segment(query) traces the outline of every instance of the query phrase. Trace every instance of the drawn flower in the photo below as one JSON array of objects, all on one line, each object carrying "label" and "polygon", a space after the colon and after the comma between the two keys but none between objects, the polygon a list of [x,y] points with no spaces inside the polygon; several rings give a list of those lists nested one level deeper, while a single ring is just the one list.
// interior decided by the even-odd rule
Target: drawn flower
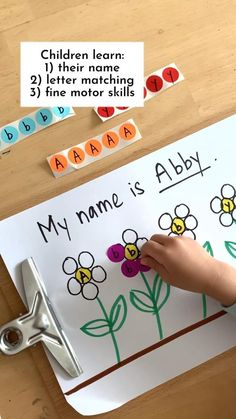
[{"label": "drawn flower", "polygon": [[236,191],[234,187],[232,185],[228,184],[224,184],[221,189],[221,197],[216,196],[212,199],[210,203],[210,207],[213,212],[217,214],[220,214],[219,219],[220,223],[225,227],[229,227],[230,226],[235,222],[236,222]]},{"label": "drawn flower", "polygon": [[72,257],[66,257],[62,265],[62,269],[65,274],[70,276],[70,277],[67,283],[67,289],[71,295],[78,295],[81,293],[84,298],[88,300],[94,300],[98,295],[99,289],[96,283],[101,283],[105,281],[107,277],[106,272],[102,266],[98,265],[94,266],[95,259],[90,252],[84,251],[78,255],[78,261]]},{"label": "drawn flower", "polygon": [[182,236],[182,235],[196,239],[196,236],[194,230],[198,227],[198,222],[196,218],[191,214],[190,215],[190,210],[187,205],[181,204],[176,206],[174,211],[174,215],[172,218],[171,214],[167,213],[162,214],[159,219],[158,222],[159,227],[163,230],[170,230],[169,236]]},{"label": "drawn flower", "polygon": [[122,234],[122,239],[125,244],[120,244],[120,243],[112,245],[108,250],[107,255],[110,260],[115,263],[123,261],[121,268],[122,273],[127,277],[133,277],[140,272],[145,272],[151,269],[150,268],[141,264],[140,257],[140,252],[142,245],[148,240],[145,238],[139,238],[137,232],[131,229],[126,229]]}]

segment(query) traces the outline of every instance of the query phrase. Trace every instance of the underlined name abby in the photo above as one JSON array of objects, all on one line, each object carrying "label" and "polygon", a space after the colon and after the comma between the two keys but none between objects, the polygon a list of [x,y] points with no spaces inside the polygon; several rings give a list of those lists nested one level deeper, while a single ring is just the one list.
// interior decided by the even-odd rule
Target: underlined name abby
[{"label": "underlined name abby", "polygon": [[157,162],[155,166],[156,176],[158,180],[159,184],[161,184],[167,180],[172,181],[168,185],[159,190],[159,194],[197,175],[201,175],[203,177],[205,171],[211,168],[210,165],[203,167],[201,163],[199,153],[197,152],[193,153],[186,158],[178,151],[176,156],[168,159],[168,162],[166,163]]}]

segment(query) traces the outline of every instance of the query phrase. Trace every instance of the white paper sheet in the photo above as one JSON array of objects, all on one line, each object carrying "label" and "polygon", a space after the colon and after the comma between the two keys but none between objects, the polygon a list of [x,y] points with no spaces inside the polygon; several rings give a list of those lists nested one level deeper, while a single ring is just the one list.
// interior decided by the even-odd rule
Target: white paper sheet
[{"label": "white paper sheet", "polygon": [[[230,348],[236,344],[236,320],[223,313],[220,305],[209,298],[168,287],[158,279],[153,271],[140,273],[137,246],[143,243],[134,239],[147,238],[154,232],[188,234],[195,238],[218,258],[236,266],[236,220],[235,142],[236,116],[233,116],[97,179],[5,220],[0,222],[0,251],[15,285],[23,298],[19,263],[29,256],[33,257],[42,275],[49,296],[59,319],[75,350],[84,372],[78,379],[70,379],[55,361],[49,357],[60,385],[68,402],[83,415],[93,415],[114,409],[131,399]],[[110,249],[110,258],[117,257],[120,261],[114,262],[108,258],[107,251],[114,243],[121,246]],[[94,256],[93,266],[89,267],[89,255],[81,252],[88,252]],[[51,231],[45,229],[50,223]],[[100,201],[105,201],[106,210]],[[130,278],[131,272],[137,274]],[[79,295],[70,295],[79,291]]]}]

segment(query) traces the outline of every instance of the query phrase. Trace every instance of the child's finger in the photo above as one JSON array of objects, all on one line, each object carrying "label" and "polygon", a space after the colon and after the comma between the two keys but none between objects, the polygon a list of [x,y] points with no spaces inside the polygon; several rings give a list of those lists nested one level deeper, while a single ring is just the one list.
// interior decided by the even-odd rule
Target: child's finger
[{"label": "child's finger", "polygon": [[155,235],[151,236],[150,240],[154,241],[160,244],[164,245],[169,242],[171,238],[169,236],[162,234],[153,234]]},{"label": "child's finger", "polygon": [[149,268],[153,269],[159,273],[163,279],[166,279],[168,274],[168,273],[164,266],[156,261],[156,260],[148,256],[141,258],[141,263],[146,266],[151,267]]},{"label": "child's finger", "polygon": [[145,243],[142,247],[141,252],[141,256],[142,258],[147,256],[151,257],[156,260],[160,263],[163,263],[164,253],[164,246],[156,242],[149,240],[149,241]]}]

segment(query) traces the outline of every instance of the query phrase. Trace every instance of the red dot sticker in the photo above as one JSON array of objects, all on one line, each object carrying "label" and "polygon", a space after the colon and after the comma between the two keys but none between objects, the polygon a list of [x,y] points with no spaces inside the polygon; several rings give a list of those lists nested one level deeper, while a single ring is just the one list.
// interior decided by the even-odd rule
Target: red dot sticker
[{"label": "red dot sticker", "polygon": [[50,165],[53,171],[56,172],[60,173],[64,171],[67,168],[68,164],[67,160],[64,155],[58,154],[56,155],[54,155],[50,160]]},{"label": "red dot sticker", "polygon": [[154,75],[153,75],[149,77],[148,78],[146,81],[146,86],[149,91],[153,92],[157,92],[161,90],[163,86],[163,81],[161,77]]},{"label": "red dot sticker", "polygon": [[102,117],[104,118],[108,118],[112,116],[113,115],[115,110],[114,107],[98,107],[97,110],[98,114]]},{"label": "red dot sticker", "polygon": [[179,76],[179,74],[178,70],[172,67],[168,67],[163,70],[162,75],[165,81],[174,83],[175,82],[178,80]]},{"label": "red dot sticker", "polygon": [[144,100],[146,98],[147,94],[147,90],[144,86]]},{"label": "red dot sticker", "polygon": [[130,107],[117,107],[117,109],[121,110],[125,110],[129,108]]}]

